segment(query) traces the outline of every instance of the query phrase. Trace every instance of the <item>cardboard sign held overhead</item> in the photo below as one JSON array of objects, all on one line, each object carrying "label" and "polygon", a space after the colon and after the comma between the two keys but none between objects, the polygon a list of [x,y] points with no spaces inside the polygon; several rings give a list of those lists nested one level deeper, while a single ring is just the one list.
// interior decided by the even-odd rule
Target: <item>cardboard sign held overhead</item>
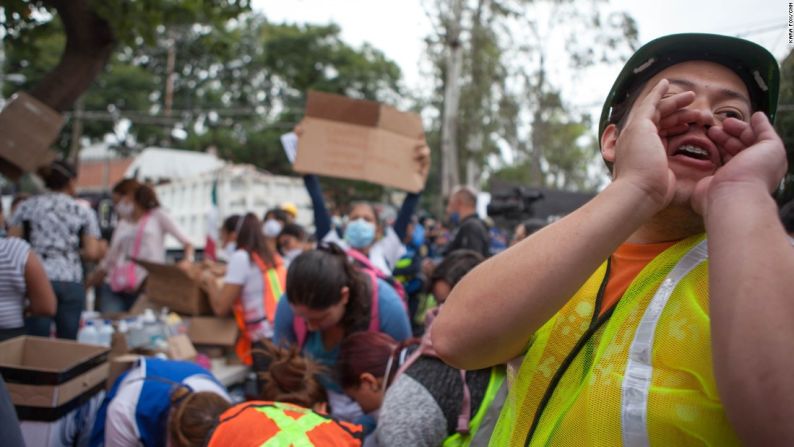
[{"label": "cardboard sign held overhead", "polygon": [[48,164],[57,158],[57,154],[49,149],[50,145],[54,142],[58,135],[64,122],[63,116],[25,92],[19,92],[14,95],[0,112],[0,174],[15,182],[24,172],[34,172],[39,167]]},{"label": "cardboard sign held overhead", "polygon": [[308,97],[305,116],[301,123],[302,133],[298,142],[298,152],[294,167],[297,172],[308,173],[366,181],[417,193],[424,188],[428,170],[422,168],[416,158],[417,145],[425,139],[420,117],[412,113],[401,112],[391,107],[370,101],[358,100],[332,94],[310,91]]}]

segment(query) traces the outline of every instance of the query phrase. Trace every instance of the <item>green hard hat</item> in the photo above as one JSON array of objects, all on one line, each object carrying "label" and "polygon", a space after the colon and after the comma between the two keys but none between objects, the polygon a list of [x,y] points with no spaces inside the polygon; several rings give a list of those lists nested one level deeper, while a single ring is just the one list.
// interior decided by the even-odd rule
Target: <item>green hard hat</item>
[{"label": "green hard hat", "polygon": [[712,34],[687,33],[670,35],[658,38],[642,46],[626,63],[615,81],[603,106],[599,124],[599,139],[608,124],[613,107],[625,101],[636,88],[640,88],[650,78],[667,67],[690,60],[703,60],[718,63],[734,71],[744,81],[750,94],[752,103],[756,109],[764,112],[773,123],[778,101],[780,74],[777,61],[765,48],[752,42],[734,37]]}]

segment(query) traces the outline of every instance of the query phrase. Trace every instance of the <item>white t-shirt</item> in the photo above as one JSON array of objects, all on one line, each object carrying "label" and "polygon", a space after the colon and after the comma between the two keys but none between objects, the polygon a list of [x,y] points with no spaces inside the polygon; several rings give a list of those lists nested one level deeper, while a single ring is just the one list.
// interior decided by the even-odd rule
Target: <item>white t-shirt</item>
[{"label": "white t-shirt", "polygon": [[264,292],[263,273],[251,258],[248,252],[242,249],[237,249],[228,261],[226,275],[224,279],[224,283],[242,286],[241,296],[245,322],[255,322],[246,326],[249,337],[254,341],[273,337],[273,329],[266,318],[266,311],[264,303]]},{"label": "white t-shirt", "polygon": [[[373,244],[369,251],[369,259],[371,263],[387,276],[392,276],[393,269],[396,263],[405,252],[405,248],[398,236],[391,226],[388,226],[384,236]],[[343,239],[339,237],[336,231],[333,229],[322,238],[322,242],[332,242],[339,246],[347,251],[350,247]]]}]

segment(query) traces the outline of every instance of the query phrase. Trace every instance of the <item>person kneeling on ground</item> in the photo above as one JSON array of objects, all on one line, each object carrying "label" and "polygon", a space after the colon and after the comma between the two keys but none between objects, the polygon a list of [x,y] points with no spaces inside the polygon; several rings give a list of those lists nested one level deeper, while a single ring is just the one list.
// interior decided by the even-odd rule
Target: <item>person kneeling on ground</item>
[{"label": "person kneeling on ground", "polygon": [[[197,447],[203,445],[206,433],[217,421],[217,416],[230,406],[230,399],[224,387],[205,369],[193,363],[189,362],[143,357],[133,367],[118,378],[100,407],[91,436],[90,446],[123,447],[129,446],[162,447],[168,445],[175,447]],[[200,414],[195,411],[200,408]]]},{"label": "person kneeling on ground", "polygon": [[361,446],[362,428],[357,425],[337,420],[327,415],[328,397],[317,376],[324,371],[321,366],[308,358],[301,357],[296,348],[280,349],[267,342],[264,354],[270,358],[270,369],[261,376],[264,383],[262,401],[243,402],[234,406],[223,413],[217,426],[212,432],[207,445],[211,447],[237,446],[242,447],[269,445],[280,446],[356,447]]},{"label": "person kneeling on ground", "polygon": [[377,419],[376,438],[378,447],[407,446],[420,447],[486,445],[506,392],[502,386],[505,376],[504,366],[464,372],[449,366],[431,353],[421,351],[426,348],[409,342],[398,343],[385,334],[362,332],[347,337],[342,343],[339,367],[340,381],[345,392],[357,401],[363,410]]}]

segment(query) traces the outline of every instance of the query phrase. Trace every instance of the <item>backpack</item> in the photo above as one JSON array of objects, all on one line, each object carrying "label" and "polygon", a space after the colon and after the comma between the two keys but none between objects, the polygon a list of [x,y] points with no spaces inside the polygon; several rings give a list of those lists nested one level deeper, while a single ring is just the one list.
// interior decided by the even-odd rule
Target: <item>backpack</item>
[{"label": "backpack", "polygon": [[[392,383],[401,375],[423,355],[440,358],[433,347],[431,337],[431,325],[428,323],[424,334],[418,342],[419,346],[402,362],[394,376]],[[459,372],[461,377],[463,388],[463,400],[461,406],[461,410],[458,416],[458,421],[456,431],[464,435],[469,433],[469,424],[471,417],[471,393],[466,378],[466,370],[460,369]],[[439,308],[435,308],[430,311],[434,314],[433,316],[437,315]]]},{"label": "backpack", "polygon": [[378,278],[383,280],[389,284],[397,293],[401,300],[406,311],[408,310],[407,299],[407,294],[403,285],[392,276],[386,274],[372,264],[368,258],[359,251],[352,249],[348,249],[345,254],[354,261],[354,265],[361,271],[369,274],[373,274]]}]

